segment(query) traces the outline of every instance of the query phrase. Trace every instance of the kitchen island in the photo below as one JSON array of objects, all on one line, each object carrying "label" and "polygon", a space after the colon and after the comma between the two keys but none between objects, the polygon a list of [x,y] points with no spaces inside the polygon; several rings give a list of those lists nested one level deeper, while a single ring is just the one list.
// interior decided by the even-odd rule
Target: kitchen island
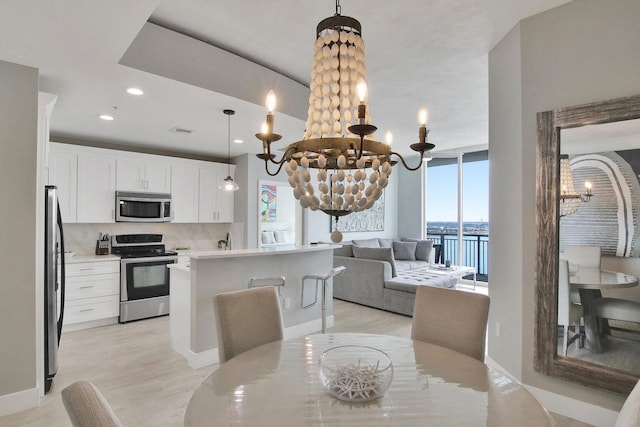
[{"label": "kitchen island", "polygon": [[[279,288],[286,338],[294,338],[321,331],[321,308],[320,293],[314,280],[307,280],[302,284],[302,277],[306,275],[325,274],[333,267],[333,245],[295,246],[255,249],[221,250],[190,252],[188,261],[169,266],[171,274],[170,308],[171,347],[185,358],[193,369],[218,362],[217,335],[213,302],[213,296],[219,293],[249,288],[249,280],[284,276],[286,285]],[[333,323],[332,294],[330,290],[327,295],[327,322],[330,327]],[[317,294],[317,303],[305,310],[301,307],[314,301]],[[302,299],[304,285],[304,305]]]}]

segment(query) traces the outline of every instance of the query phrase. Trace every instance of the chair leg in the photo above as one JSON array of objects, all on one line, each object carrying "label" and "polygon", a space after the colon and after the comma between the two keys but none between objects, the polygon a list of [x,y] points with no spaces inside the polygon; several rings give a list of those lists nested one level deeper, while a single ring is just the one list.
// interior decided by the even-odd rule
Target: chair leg
[{"label": "chair leg", "polygon": [[563,328],[564,333],[563,334],[563,338],[562,355],[565,356],[567,355],[568,340],[568,336],[569,330],[568,326],[564,325]]}]

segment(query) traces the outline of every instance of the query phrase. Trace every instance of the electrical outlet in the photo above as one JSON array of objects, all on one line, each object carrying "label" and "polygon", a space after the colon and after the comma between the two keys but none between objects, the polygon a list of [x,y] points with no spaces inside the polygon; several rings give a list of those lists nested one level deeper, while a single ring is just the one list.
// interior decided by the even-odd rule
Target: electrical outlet
[{"label": "electrical outlet", "polygon": [[496,337],[500,337],[501,335],[501,324],[498,322],[496,322],[495,325],[495,335]]},{"label": "electrical outlet", "polygon": [[84,241],[88,241],[89,239],[89,231],[85,230],[84,230],[82,234],[82,238]]},{"label": "electrical outlet", "polygon": [[284,306],[285,310],[286,308],[290,308],[291,302],[291,298],[287,297],[285,297],[284,302]]}]

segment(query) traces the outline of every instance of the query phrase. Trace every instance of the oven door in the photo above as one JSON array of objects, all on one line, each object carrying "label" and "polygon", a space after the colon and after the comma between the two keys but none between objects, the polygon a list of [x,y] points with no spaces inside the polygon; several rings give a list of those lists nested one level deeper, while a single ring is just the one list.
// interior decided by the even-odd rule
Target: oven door
[{"label": "oven door", "polygon": [[169,295],[170,277],[169,270],[166,265],[177,262],[177,256],[168,256],[164,257],[154,257],[130,258],[121,260],[121,301],[129,301]]}]

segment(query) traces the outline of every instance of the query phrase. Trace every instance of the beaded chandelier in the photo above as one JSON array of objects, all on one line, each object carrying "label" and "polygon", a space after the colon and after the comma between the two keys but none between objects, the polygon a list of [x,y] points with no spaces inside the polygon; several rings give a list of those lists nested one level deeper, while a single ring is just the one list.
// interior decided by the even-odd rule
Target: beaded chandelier
[{"label": "beaded chandelier", "polygon": [[581,195],[576,193],[574,187],[572,174],[569,157],[568,155],[560,155],[560,198],[559,211],[560,217],[562,217],[573,214],[576,212],[582,202],[589,202],[592,195],[592,184],[588,181],[585,182],[585,193]]},{"label": "beaded chandelier", "polygon": [[[337,0],[335,15],[323,20],[317,25],[311,76],[308,115],[303,139],[288,145],[281,159],[277,160],[271,152],[271,144],[281,139],[281,135],[273,133],[274,115],[276,104],[275,94],[270,90],[266,99],[267,117],[261,131],[255,136],[263,142],[263,152],[257,156],[264,160],[267,173],[274,177],[284,167],[295,196],[303,208],[321,211],[335,218],[337,227],[331,237],[334,242],[342,241],[342,236],[338,229],[338,221],[341,216],[371,208],[380,197],[397,160],[391,156],[396,156],[408,170],[416,170],[420,168],[427,152],[435,147],[428,142],[426,125],[428,114],[426,108],[419,112],[419,140],[409,147],[421,155],[417,166],[409,167],[401,155],[391,150],[391,134],[387,135],[386,142],[375,141],[373,134],[378,129],[371,122],[368,106],[364,47],[361,26],[356,19],[340,15],[341,7]],[[269,171],[269,162],[279,166],[275,172]]]}]

